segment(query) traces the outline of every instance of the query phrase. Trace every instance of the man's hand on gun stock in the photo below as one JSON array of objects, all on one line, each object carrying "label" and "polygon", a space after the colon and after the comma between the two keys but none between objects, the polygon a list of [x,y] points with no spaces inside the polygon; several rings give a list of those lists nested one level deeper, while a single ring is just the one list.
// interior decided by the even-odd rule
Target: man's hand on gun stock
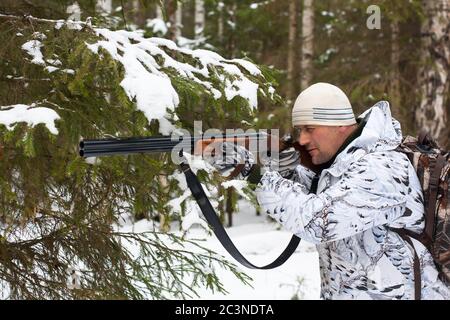
[{"label": "man's hand on gun stock", "polygon": [[255,184],[259,182],[263,172],[270,170],[277,170],[283,177],[288,178],[291,176],[296,166],[300,164],[314,171],[318,168],[312,164],[310,156],[306,150],[295,141],[294,142],[289,134],[279,139],[278,149],[278,156],[263,163],[258,162],[256,157],[245,146],[226,141],[213,142],[210,147],[214,146],[215,150],[219,150],[222,155],[213,154],[207,158],[207,161],[221,173],[221,175],[229,179],[239,176],[246,179],[250,182]]}]

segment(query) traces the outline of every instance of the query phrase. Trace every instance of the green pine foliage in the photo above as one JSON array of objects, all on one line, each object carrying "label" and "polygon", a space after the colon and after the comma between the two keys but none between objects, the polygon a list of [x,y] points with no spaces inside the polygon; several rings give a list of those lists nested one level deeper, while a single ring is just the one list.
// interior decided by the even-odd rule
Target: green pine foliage
[{"label": "green pine foliage", "polygon": [[[231,263],[195,242],[159,230],[143,233],[125,232],[118,227],[123,217],[132,216],[136,220],[144,218],[157,220],[164,216],[166,224],[183,216],[173,214],[167,202],[185,192],[171,175],[177,170],[167,154],[106,157],[89,163],[77,155],[80,138],[127,137],[157,135],[159,131],[158,120],[149,121],[126,94],[120,84],[124,76],[124,66],[101,48],[98,55],[87,48],[87,44],[97,43],[100,39],[88,24],[78,31],[67,24],[58,29],[54,21],[8,16],[1,16],[0,21],[0,39],[4,45],[0,49],[0,112],[20,103],[54,110],[61,117],[54,122],[59,134],[52,134],[44,124],[28,125],[20,121],[9,128],[0,125],[0,278],[2,297],[16,299],[64,299],[68,298],[99,299],[185,298],[194,297],[199,286],[205,286],[214,291],[224,292],[225,288],[215,273],[216,268],[228,269],[245,284],[251,280]],[[223,94],[220,99],[213,98],[211,92],[201,85],[181,76],[175,70],[164,67],[161,57],[161,70],[167,74],[180,99],[179,105],[172,114],[176,126],[192,129],[193,120],[207,119],[204,129],[232,124],[240,127],[242,118],[252,119],[254,113],[245,99],[237,97],[228,102],[224,94],[224,85],[219,76],[233,77],[219,68],[210,67],[210,83]],[[41,52],[47,65],[58,69],[47,69],[31,62],[32,57],[21,48],[25,42],[38,39],[42,42]],[[239,66],[246,76],[260,85],[259,99],[282,100],[277,94],[272,97],[268,90],[271,85],[263,76],[253,76]],[[199,170],[199,177],[209,188],[220,183],[218,177]],[[195,63],[192,58],[162,47],[174,58],[190,63]],[[161,177],[165,177],[167,185],[161,184]]]}]

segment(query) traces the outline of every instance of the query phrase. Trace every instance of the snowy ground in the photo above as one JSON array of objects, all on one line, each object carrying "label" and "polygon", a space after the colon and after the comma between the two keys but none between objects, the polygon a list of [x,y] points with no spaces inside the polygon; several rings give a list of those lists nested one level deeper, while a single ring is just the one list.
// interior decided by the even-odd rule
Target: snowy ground
[{"label": "snowy ground", "polygon": [[[294,254],[281,266],[275,269],[267,270],[257,270],[249,269],[241,265],[228,254],[214,235],[209,233],[200,225],[194,224],[184,236],[188,239],[202,239],[200,244],[223,256],[238,267],[242,271],[252,278],[251,286],[245,285],[236,278],[231,272],[220,269],[215,270],[229,294],[221,294],[204,288],[196,289],[201,299],[219,300],[256,300],[319,299],[319,288],[320,284],[319,274],[318,255],[314,245],[302,241]],[[252,263],[261,266],[272,262],[284,250],[292,236],[289,232],[282,230],[280,226],[263,214],[257,216],[254,208],[247,200],[238,200],[238,212],[233,215],[233,227],[227,229],[229,236],[243,255]],[[154,230],[155,226],[153,222],[146,220],[142,220],[135,223],[127,223],[120,229],[125,232],[142,232]],[[180,235],[180,226],[174,223],[171,228],[175,234]],[[188,243],[185,248],[189,250]]]},{"label": "snowy ground", "polygon": [[[205,289],[198,291],[202,299],[256,299],[260,300],[267,299],[273,300],[278,299],[291,299],[295,297],[302,299],[319,299],[319,269],[317,252],[314,246],[302,241],[297,250],[286,263],[276,269],[268,270],[252,270],[240,265],[229,255],[218,241],[214,235],[208,236],[203,228],[193,226],[189,231],[189,238],[209,237],[206,246],[223,255],[241,267],[239,268],[253,279],[252,287],[244,285],[229,272],[217,271],[229,294],[217,294]],[[246,201],[240,200],[238,204],[240,211],[233,216],[233,227],[227,229],[229,235],[237,247],[249,261],[257,265],[264,265],[273,261],[287,245],[291,237],[290,233],[282,230],[277,223],[269,221],[266,215],[256,216],[254,208]]]}]

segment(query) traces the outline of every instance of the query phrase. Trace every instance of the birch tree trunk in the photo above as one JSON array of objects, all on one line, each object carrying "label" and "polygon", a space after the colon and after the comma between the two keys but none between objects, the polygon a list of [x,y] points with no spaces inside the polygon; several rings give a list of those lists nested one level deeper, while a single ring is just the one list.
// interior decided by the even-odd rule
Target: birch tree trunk
[{"label": "birch tree trunk", "polygon": [[182,2],[179,2],[177,5],[175,17],[175,22],[176,26],[175,33],[176,38],[177,38],[181,37],[182,33],[182,31],[181,33],[183,25],[182,22]]},{"label": "birch tree trunk", "polygon": [[314,30],[314,11],[313,0],[304,0],[303,3],[302,26],[302,46],[301,69],[301,89],[305,89],[306,87],[310,85],[312,77],[312,64],[313,52]]},{"label": "birch tree trunk", "polygon": [[449,89],[450,49],[450,42],[449,38],[450,28],[450,0],[435,0],[433,1],[424,1],[424,5],[426,18],[422,27],[422,57],[423,61],[419,71],[419,87],[421,96],[420,107],[415,111],[416,122],[416,126],[418,130],[424,129],[430,133],[433,138],[437,140],[442,147],[448,147],[449,143],[449,131],[447,127],[448,114],[447,105],[449,101]]},{"label": "birch tree trunk", "polygon": [[67,19],[70,20],[76,21],[80,21],[81,19],[81,10],[79,4],[78,6],[78,2],[74,2],[73,4],[67,7],[66,11],[69,15]]},{"label": "birch tree trunk", "polygon": [[102,11],[103,12],[110,14],[112,13],[112,0],[97,0],[96,7]]},{"label": "birch tree trunk", "polygon": [[157,18],[164,21],[165,20],[163,14],[161,7],[158,4],[156,7],[156,18]]},{"label": "birch tree trunk", "polygon": [[204,0],[195,0],[195,39],[198,39],[203,37],[205,25],[205,15]]},{"label": "birch tree trunk", "polygon": [[218,39],[220,44],[223,44],[224,34],[224,25],[223,10],[224,6],[223,2],[219,2],[217,7],[218,13]]},{"label": "birch tree trunk", "polygon": [[97,0],[97,5],[95,6],[103,12],[110,14],[112,11],[112,0]]},{"label": "birch tree trunk", "polygon": [[229,54],[231,58],[234,58],[235,56],[236,43],[235,39],[236,35],[235,28],[236,30],[236,25],[237,17],[236,19],[237,7],[237,3],[234,1],[231,6],[230,15],[230,19],[228,22],[228,24],[232,30],[229,37],[228,48]]},{"label": "birch tree trunk", "polygon": [[295,94],[294,90],[296,87],[294,82],[295,80],[294,71],[295,73],[296,49],[297,27],[297,0],[290,0],[289,5],[289,21],[288,44],[287,71],[288,92],[287,95],[289,99],[293,99]]}]

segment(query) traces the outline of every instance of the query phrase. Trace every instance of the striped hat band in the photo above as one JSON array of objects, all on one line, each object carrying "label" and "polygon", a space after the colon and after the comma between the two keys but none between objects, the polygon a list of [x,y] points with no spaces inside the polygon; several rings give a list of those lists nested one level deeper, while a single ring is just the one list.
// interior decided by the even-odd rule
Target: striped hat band
[{"label": "striped hat band", "polygon": [[336,108],[314,107],[311,109],[302,109],[293,110],[292,115],[292,120],[294,125],[309,125],[313,124],[324,125],[350,125],[356,123],[352,108],[350,107]]}]

